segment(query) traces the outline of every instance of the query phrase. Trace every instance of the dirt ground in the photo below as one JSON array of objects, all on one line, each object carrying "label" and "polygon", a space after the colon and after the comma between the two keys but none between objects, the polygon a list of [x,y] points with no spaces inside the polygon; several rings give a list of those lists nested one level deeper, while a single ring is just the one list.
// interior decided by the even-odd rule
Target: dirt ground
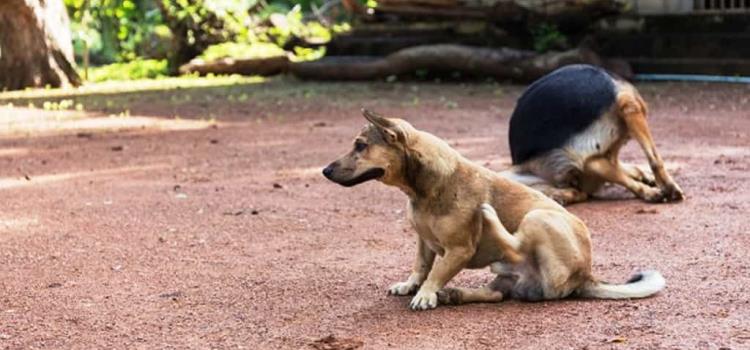
[{"label": "dirt ground", "polygon": [[[508,166],[507,129],[509,115],[523,87],[491,84],[414,84],[408,83],[318,84],[276,80],[267,82],[147,92],[76,96],[69,111],[41,110],[45,98],[0,103],[0,349],[289,349],[750,349],[750,218],[750,87],[742,85],[644,84],[638,85],[651,107],[651,126],[664,160],[689,198],[678,204],[645,204],[619,188],[606,189],[598,200],[568,208],[587,223],[593,234],[595,272],[604,280],[622,281],[641,268],[654,268],[664,273],[669,287],[655,298],[629,301],[572,300],[534,303],[511,302],[439,308],[425,313],[408,311],[408,297],[386,296],[387,286],[408,277],[416,237],[405,221],[405,195],[374,181],[349,189],[330,183],[319,174],[322,167],[349,148],[352,136],[365,124],[358,111],[363,105],[387,115],[401,116],[447,140],[468,157],[499,171]],[[478,287],[493,278],[487,270],[463,271],[452,284]],[[629,144],[623,158],[643,165],[647,162],[634,143]]]}]

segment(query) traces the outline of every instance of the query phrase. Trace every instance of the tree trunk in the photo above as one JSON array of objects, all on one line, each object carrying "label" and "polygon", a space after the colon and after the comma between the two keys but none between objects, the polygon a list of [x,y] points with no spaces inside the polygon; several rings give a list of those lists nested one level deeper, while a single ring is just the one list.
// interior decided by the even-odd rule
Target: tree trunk
[{"label": "tree trunk", "polygon": [[55,87],[80,85],[81,81],[76,71],[69,26],[69,20],[62,0],[1,0],[0,5],[0,89],[14,90],[29,87],[42,87],[47,85]]},{"label": "tree trunk", "polygon": [[[199,55],[207,48],[212,45],[233,40],[235,33],[228,32],[224,26],[224,22],[214,13],[204,8],[204,0],[186,2],[187,5],[175,0],[163,1],[156,1],[164,20],[172,33],[172,43],[171,51],[168,55],[168,67],[171,74],[177,74],[180,67]],[[193,6],[203,8],[204,12],[197,16],[198,20],[196,23],[193,16],[183,14],[187,11],[186,6]]]}]

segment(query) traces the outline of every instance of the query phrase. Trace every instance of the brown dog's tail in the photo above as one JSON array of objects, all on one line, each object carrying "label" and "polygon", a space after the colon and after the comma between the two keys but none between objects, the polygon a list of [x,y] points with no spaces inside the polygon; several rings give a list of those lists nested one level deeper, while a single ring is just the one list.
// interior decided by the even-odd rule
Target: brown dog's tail
[{"label": "brown dog's tail", "polygon": [[587,283],[578,291],[578,295],[585,298],[606,299],[619,299],[642,298],[651,296],[662,290],[666,285],[665,279],[658,271],[648,270],[635,274],[629,281],[624,284],[611,284],[604,282],[592,281]]}]

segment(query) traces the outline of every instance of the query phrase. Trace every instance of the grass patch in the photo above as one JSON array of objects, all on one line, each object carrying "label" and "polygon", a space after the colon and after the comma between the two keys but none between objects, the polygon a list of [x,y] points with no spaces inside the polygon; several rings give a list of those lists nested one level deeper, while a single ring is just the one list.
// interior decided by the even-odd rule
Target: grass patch
[{"label": "grass patch", "polygon": [[189,75],[178,77],[167,77],[159,79],[151,79],[133,80],[126,83],[121,81],[109,81],[94,83],[89,83],[77,88],[41,89],[31,89],[16,91],[0,92],[0,103],[13,103],[22,107],[30,102],[41,102],[66,98],[103,95],[113,95],[143,92],[166,91],[184,92],[189,89],[254,84],[265,82],[265,78],[256,76],[250,77],[235,75],[200,77]]},{"label": "grass patch", "polygon": [[126,63],[116,63],[98,67],[89,68],[89,72],[88,81],[92,82],[113,81],[118,81],[162,78],[168,75],[167,60],[141,59],[137,59]]},{"label": "grass patch", "polygon": [[251,59],[266,58],[286,55],[286,52],[275,44],[265,43],[254,43],[250,44],[244,43],[227,42],[210,46],[198,57],[206,61],[211,61],[224,58],[245,59]]}]

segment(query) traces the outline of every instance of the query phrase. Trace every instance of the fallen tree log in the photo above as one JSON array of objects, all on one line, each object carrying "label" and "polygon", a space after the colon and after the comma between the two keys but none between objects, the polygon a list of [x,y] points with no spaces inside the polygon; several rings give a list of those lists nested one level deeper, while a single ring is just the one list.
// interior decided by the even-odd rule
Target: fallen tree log
[{"label": "fallen tree log", "polygon": [[313,80],[370,80],[414,73],[420,70],[426,70],[432,72],[459,72],[469,75],[522,82],[532,81],[555,69],[568,64],[583,63],[602,65],[602,60],[592,51],[585,49],[576,49],[563,52],[552,52],[541,55],[531,51],[502,48],[498,49],[445,44],[417,46],[401,50],[385,57],[328,57],[315,61],[291,63],[288,71],[298,78]]},{"label": "fallen tree log", "polygon": [[552,52],[541,54],[532,51],[507,48],[491,48],[446,44],[416,46],[400,50],[385,57],[363,56],[329,56],[315,61],[299,62],[291,62],[284,56],[255,59],[224,59],[207,62],[200,60],[194,60],[180,68],[181,74],[232,74],[268,76],[287,72],[301,79],[314,80],[375,80],[395,76],[412,74],[422,71],[451,74],[457,72],[465,76],[470,76],[520,82],[530,82],[558,68],[568,64],[585,63],[607,67],[626,78],[630,78],[632,74],[626,62],[612,61],[617,64],[604,61],[593,51],[582,48],[561,52]]},{"label": "fallen tree log", "polygon": [[207,62],[201,59],[195,59],[186,64],[182,65],[179,69],[180,74],[197,74],[201,75],[214,74],[218,75],[223,74],[257,75],[268,76],[279,74],[285,72],[289,65],[289,59],[285,56],[273,56],[275,57],[247,59],[236,59],[226,58]]}]

